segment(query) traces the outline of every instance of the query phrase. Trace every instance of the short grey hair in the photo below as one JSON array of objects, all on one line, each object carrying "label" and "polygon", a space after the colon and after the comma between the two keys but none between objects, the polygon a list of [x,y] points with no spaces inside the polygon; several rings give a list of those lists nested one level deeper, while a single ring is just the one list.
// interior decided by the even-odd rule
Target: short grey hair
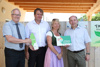
[{"label": "short grey hair", "polygon": [[21,15],[21,13],[19,9],[17,8],[16,8],[12,10],[11,13],[12,15],[14,11],[17,10],[20,12]]},{"label": "short grey hair", "polygon": [[69,17],[69,21],[71,17],[75,17],[78,21],[77,16],[72,15],[72,16]]}]

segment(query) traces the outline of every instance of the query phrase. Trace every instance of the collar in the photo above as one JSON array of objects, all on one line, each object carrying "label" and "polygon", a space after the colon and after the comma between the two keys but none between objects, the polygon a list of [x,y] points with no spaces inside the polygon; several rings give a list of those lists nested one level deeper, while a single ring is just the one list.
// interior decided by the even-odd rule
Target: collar
[{"label": "collar", "polygon": [[[33,20],[33,23],[37,24],[35,20]],[[43,23],[43,21],[42,19],[40,23]]]},{"label": "collar", "polygon": [[[80,28],[79,24],[75,29],[79,29]],[[73,27],[69,28],[72,29],[72,28]]]},{"label": "collar", "polygon": [[[12,20],[11,19],[11,23],[15,25],[16,23]],[[20,24],[18,21],[18,26]]]}]

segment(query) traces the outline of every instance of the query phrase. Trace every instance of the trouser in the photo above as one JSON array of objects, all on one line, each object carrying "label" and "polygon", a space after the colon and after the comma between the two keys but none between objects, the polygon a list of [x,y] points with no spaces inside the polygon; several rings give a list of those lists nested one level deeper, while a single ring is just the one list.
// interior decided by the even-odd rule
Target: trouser
[{"label": "trouser", "polygon": [[43,67],[44,63],[44,60],[46,51],[46,47],[40,47],[37,51],[33,51],[29,49],[28,52],[29,50],[29,58],[28,63],[28,67],[34,67],[36,63],[36,67]]},{"label": "trouser", "polygon": [[68,50],[67,55],[68,63],[68,67],[76,67],[77,64],[77,67],[86,67],[85,55],[85,51],[83,51],[75,53]]},{"label": "trouser", "polygon": [[12,50],[14,49],[5,48],[5,59],[6,67],[25,67],[25,54],[24,50],[20,51]]}]

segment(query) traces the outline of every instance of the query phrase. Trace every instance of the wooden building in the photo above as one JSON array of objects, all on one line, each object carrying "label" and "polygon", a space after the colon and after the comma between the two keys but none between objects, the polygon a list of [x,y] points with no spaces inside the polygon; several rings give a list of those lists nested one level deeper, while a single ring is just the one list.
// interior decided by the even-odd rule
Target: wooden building
[{"label": "wooden building", "polygon": [[[45,11],[43,12],[50,12],[54,13],[52,12],[59,13],[86,13],[89,22],[91,21],[92,15],[93,14],[100,12],[100,0],[0,0],[0,67],[5,67],[4,49],[4,40],[2,32],[3,23],[4,24],[6,19],[11,19],[11,13],[10,13],[12,9],[17,8],[19,8],[20,9],[22,14],[21,19],[21,21],[24,21],[25,13],[28,12],[33,12],[35,8],[41,8]],[[87,63],[87,67],[100,67],[100,47],[91,47],[90,50],[90,59]],[[67,52],[65,48],[64,49],[64,61],[65,67],[69,67],[67,65],[66,53]],[[66,26],[62,28],[64,30],[61,32],[64,32],[66,28]],[[62,23],[62,25],[67,25],[64,23],[66,22]],[[27,61],[26,63],[26,67],[27,67]],[[90,32],[89,30],[91,29],[87,30]]]}]

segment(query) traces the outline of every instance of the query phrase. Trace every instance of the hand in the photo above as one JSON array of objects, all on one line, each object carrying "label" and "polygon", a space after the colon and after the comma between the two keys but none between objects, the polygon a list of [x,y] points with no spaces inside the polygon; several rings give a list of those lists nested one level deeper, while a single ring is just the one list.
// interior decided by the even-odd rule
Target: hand
[{"label": "hand", "polygon": [[59,54],[57,57],[60,61],[61,58]]},{"label": "hand", "polygon": [[32,44],[31,39],[27,38],[29,39],[25,39],[26,44],[29,43],[30,44],[31,42]]},{"label": "hand", "polygon": [[32,45],[29,45],[29,47],[33,52],[34,48]]},{"label": "hand", "polygon": [[33,49],[35,48],[31,45],[29,45],[29,48],[33,51],[37,51]]},{"label": "hand", "polygon": [[90,57],[90,55],[86,55],[86,61],[89,61]]},{"label": "hand", "polygon": [[61,60],[62,56],[62,54],[60,54],[56,57],[60,60]]},{"label": "hand", "polygon": [[25,45],[27,45],[28,46],[32,44],[28,43],[25,43]]},{"label": "hand", "polygon": [[66,48],[70,46],[69,45],[65,45]]},{"label": "hand", "polygon": [[28,61],[29,59],[29,52],[27,50],[25,53],[25,57]]}]

